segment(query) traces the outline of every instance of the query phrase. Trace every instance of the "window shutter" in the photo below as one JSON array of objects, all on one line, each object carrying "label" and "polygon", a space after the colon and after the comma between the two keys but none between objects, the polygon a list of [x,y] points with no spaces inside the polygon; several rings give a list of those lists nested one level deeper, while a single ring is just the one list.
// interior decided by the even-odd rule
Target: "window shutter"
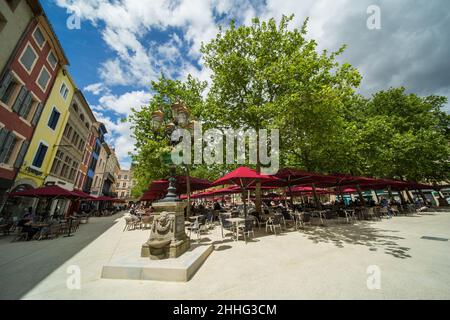
[{"label": "window shutter", "polygon": [[27,93],[27,89],[23,86],[22,86],[18,95],[15,102],[14,103],[12,108],[14,112],[19,113],[19,111],[26,97]]},{"label": "window shutter", "polygon": [[23,162],[24,157],[28,149],[29,145],[29,141],[26,140],[23,142],[18,155],[14,164],[14,168],[19,169],[21,166]]},{"label": "window shutter", "polygon": [[8,70],[3,78],[1,83],[0,86],[0,99],[2,98],[6,91],[9,85],[13,79],[12,73]]},{"label": "window shutter", "polygon": [[2,150],[0,154],[0,163],[3,163],[10,148],[13,142],[15,137],[13,133],[9,132],[9,133],[6,139]]},{"label": "window shutter", "polygon": [[32,101],[32,96],[30,91],[27,91],[27,94],[20,109],[19,114],[22,117],[26,118],[28,115],[31,107]]},{"label": "window shutter", "polygon": [[60,117],[60,113],[59,112],[55,110],[54,113],[54,115],[52,123],[52,128],[55,129],[57,125],[58,121]]},{"label": "window shutter", "polygon": [[3,143],[5,142],[7,137],[9,133],[9,131],[4,127],[0,129],[0,153],[1,153],[5,144]]},{"label": "window shutter", "polygon": [[36,125],[39,120],[43,110],[43,106],[42,103],[39,103],[36,109],[35,113],[31,122],[33,126],[37,126]]}]

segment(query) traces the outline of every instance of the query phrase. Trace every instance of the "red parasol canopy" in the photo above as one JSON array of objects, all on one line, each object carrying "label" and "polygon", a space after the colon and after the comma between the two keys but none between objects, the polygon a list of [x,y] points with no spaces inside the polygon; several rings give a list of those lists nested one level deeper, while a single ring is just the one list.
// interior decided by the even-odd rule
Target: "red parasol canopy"
[{"label": "red parasol canopy", "polygon": [[72,193],[77,195],[78,197],[79,198],[87,200],[90,200],[95,199],[95,198],[88,194],[80,190],[73,190]]},{"label": "red parasol canopy", "polygon": [[33,189],[17,192],[11,193],[10,196],[17,197],[45,197],[50,198],[54,197],[77,198],[79,197],[79,195],[61,187],[56,185],[51,185],[49,186],[45,186]]},{"label": "red parasol canopy", "polygon": [[94,197],[90,200],[93,201],[113,201],[113,203],[116,199],[111,197],[105,196],[100,196],[98,197]]},{"label": "red parasol canopy", "polygon": [[[207,180],[193,177],[189,177],[190,179],[190,190],[193,191],[203,190],[211,187],[213,185]],[[163,179],[161,180],[157,180],[152,182],[149,187],[148,191],[164,191],[166,194],[169,184],[168,179]],[[176,181],[175,185],[177,194],[181,194],[186,193],[187,187],[187,176],[175,176]]]},{"label": "red parasol canopy", "polygon": [[274,176],[267,175],[261,174],[254,170],[247,167],[240,167],[220,178],[213,182],[213,185],[230,184],[234,184],[238,186],[242,189],[247,189],[258,182],[265,183],[274,183],[279,182],[279,179]]}]

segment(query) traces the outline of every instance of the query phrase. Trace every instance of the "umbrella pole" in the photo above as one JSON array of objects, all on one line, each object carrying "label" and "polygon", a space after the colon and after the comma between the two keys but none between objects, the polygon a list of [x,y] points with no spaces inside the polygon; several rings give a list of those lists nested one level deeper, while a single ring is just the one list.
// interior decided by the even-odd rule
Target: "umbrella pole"
[{"label": "umbrella pole", "polygon": [[190,166],[186,165],[186,186],[187,200],[186,217],[188,218],[190,217],[191,209],[191,190],[189,172],[189,167]]},{"label": "umbrella pole", "polygon": [[246,219],[247,216],[247,209],[246,200],[245,193],[245,189],[243,189],[242,192],[242,197],[244,208],[244,215]]},{"label": "umbrella pole", "polygon": [[320,200],[319,202],[318,196],[316,190],[315,184],[312,184],[313,194],[315,202],[317,209],[321,210]]}]

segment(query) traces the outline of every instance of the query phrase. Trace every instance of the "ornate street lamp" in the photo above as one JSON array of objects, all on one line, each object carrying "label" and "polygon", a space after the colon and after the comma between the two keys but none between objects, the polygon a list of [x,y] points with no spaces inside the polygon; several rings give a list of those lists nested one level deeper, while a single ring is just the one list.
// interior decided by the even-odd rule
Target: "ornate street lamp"
[{"label": "ornate street lamp", "polygon": [[[189,112],[185,105],[182,102],[178,101],[171,106],[170,112],[164,112],[160,110],[154,111],[151,116],[151,124],[153,132],[157,134],[161,132],[160,128],[165,123],[164,132],[165,136],[168,138],[170,146],[174,148],[177,144],[181,142],[181,139],[173,140],[172,137],[172,133],[180,128],[185,128],[189,129],[190,125],[189,118]],[[170,172],[168,192],[165,198],[159,201],[162,202],[167,202],[180,201],[176,194],[176,189],[175,185],[176,181],[175,176],[176,172],[176,168],[171,159],[171,155],[169,152],[162,155],[162,159],[163,163],[169,166]]]}]

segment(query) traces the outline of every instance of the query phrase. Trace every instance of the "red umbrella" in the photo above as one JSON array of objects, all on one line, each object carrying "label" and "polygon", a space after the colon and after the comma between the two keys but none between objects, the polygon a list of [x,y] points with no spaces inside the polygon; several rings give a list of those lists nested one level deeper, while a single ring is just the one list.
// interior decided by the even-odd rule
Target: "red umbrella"
[{"label": "red umbrella", "polygon": [[247,167],[240,167],[220,178],[213,182],[213,185],[234,184],[238,186],[242,189],[248,189],[252,185],[258,182],[264,183],[263,182],[267,183],[271,182],[274,183],[279,182],[279,179],[273,176],[261,174],[254,170]]},{"label": "red umbrella", "polygon": [[[240,167],[220,178],[213,182],[213,185],[230,184],[234,184],[240,187],[241,191],[243,192],[249,188],[252,185],[258,182],[270,182],[274,183],[280,180],[273,176],[260,174],[255,170],[251,169],[247,167]],[[245,217],[247,214],[247,209],[246,205],[245,196],[242,197],[244,205],[244,211]]]},{"label": "red umbrella", "polygon": [[49,186],[45,186],[33,189],[17,192],[11,193],[10,196],[17,197],[43,197],[50,198],[54,197],[77,198],[80,196],[73,192],[56,185],[51,185]]},{"label": "red umbrella", "polygon": [[[190,190],[193,191],[203,190],[211,187],[213,185],[207,180],[193,177],[189,177],[190,179]],[[169,183],[167,179],[163,179],[161,180],[157,180],[152,182],[149,187],[148,191],[162,191],[167,192],[168,187]],[[176,181],[175,184],[177,194],[181,194],[186,193],[187,187],[187,180],[186,176],[175,176]]]},{"label": "red umbrella", "polygon": [[115,201],[116,199],[111,197],[105,196],[100,196],[98,197],[92,197],[94,198],[90,200],[92,201]]}]

